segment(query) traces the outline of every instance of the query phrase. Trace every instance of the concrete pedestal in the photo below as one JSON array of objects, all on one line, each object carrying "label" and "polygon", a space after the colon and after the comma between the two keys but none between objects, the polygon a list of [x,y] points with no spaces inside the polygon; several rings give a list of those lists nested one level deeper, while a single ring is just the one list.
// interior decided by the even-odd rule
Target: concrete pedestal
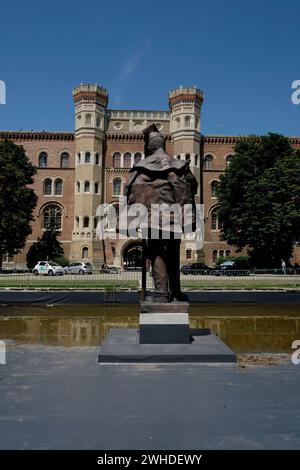
[{"label": "concrete pedestal", "polygon": [[98,363],[134,363],[138,362],[151,363],[189,362],[210,363],[236,363],[236,355],[213,333],[209,329],[195,330],[191,331],[189,327],[189,304],[185,302],[159,303],[148,302],[141,302],[140,324],[138,329],[111,329],[101,348],[98,358]]}]

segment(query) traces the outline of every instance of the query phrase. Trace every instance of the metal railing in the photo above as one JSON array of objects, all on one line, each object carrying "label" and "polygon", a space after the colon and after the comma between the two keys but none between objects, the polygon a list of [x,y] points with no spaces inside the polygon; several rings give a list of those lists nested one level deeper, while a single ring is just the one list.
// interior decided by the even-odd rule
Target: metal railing
[{"label": "metal railing", "polygon": [[[101,272],[97,269],[90,274],[72,274],[54,275],[50,276],[46,275],[35,275],[32,273],[10,273],[3,271],[0,274],[0,289],[34,289],[38,288],[45,289],[102,289],[108,291],[113,291],[126,289],[135,290],[141,287],[141,271],[126,271],[122,270],[109,272]],[[200,270],[191,271],[185,274],[181,274],[181,280],[182,288],[189,290],[222,288],[227,289],[235,289],[239,288],[248,289],[300,288],[300,268],[296,269],[287,269],[285,273],[278,269],[274,270],[265,269],[261,270],[212,270],[208,271]],[[151,273],[147,272],[147,289],[153,288],[153,278]]]}]

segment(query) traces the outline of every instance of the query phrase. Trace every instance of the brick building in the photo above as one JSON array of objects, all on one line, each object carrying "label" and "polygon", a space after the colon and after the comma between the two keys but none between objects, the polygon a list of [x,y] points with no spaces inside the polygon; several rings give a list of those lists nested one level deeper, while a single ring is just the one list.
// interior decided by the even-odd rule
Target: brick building
[{"label": "brick building", "polygon": [[[144,159],[143,129],[152,123],[156,123],[157,127],[167,137],[167,152],[177,158],[188,160],[191,168],[199,183],[197,202],[204,204],[205,228],[204,247],[200,250],[193,250],[193,244],[186,243],[182,244],[181,261],[185,263],[199,261],[212,266],[219,256],[235,255],[235,249],[220,241],[219,236],[215,190],[219,177],[233,157],[233,147],[238,137],[232,136],[204,136],[200,134],[203,93],[198,88],[182,87],[169,92],[169,111],[113,110],[108,109],[108,91],[96,85],[81,85],[73,89],[73,95],[75,107],[75,132],[26,132],[4,131],[0,132],[0,139],[8,139],[23,146],[32,163],[39,168],[35,178],[34,189],[39,198],[34,217],[33,230],[24,250],[12,259],[4,258],[4,265],[25,266],[27,249],[44,231],[51,213],[55,214],[60,226],[60,240],[64,248],[65,256],[71,261],[90,261],[97,265],[104,262],[110,265],[140,264],[141,244],[139,240],[98,239],[96,235],[97,218],[96,213],[97,207],[104,203],[116,205],[124,191],[130,168],[140,159]],[[300,262],[300,249],[296,247],[293,261]],[[300,147],[300,138],[290,138],[294,146]]]}]

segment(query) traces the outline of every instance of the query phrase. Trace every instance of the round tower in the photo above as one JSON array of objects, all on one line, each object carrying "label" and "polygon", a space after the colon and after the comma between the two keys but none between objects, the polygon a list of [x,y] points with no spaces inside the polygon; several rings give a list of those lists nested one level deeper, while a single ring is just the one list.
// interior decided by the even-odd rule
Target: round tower
[{"label": "round tower", "polygon": [[71,254],[71,261],[84,261],[103,262],[103,256],[102,241],[96,238],[96,212],[97,208],[103,201],[104,164],[105,118],[108,101],[108,91],[96,84],[90,85],[81,84],[73,89],[73,96],[75,107],[75,137],[76,147],[75,170],[74,225]]}]

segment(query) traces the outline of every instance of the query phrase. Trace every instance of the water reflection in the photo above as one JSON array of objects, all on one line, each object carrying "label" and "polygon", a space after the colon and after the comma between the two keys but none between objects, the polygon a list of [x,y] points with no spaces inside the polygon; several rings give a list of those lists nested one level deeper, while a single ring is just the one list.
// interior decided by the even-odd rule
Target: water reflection
[{"label": "water reflection", "polygon": [[[80,346],[98,346],[106,336],[110,328],[134,328],[138,326],[139,305],[100,305],[38,306],[31,306],[14,306],[0,307],[0,340],[12,340],[18,343],[73,347]],[[195,328],[211,328],[229,346],[237,352],[290,352],[290,346],[295,339],[300,339],[300,315],[298,306],[254,305],[192,305],[190,316],[190,327]]]}]

